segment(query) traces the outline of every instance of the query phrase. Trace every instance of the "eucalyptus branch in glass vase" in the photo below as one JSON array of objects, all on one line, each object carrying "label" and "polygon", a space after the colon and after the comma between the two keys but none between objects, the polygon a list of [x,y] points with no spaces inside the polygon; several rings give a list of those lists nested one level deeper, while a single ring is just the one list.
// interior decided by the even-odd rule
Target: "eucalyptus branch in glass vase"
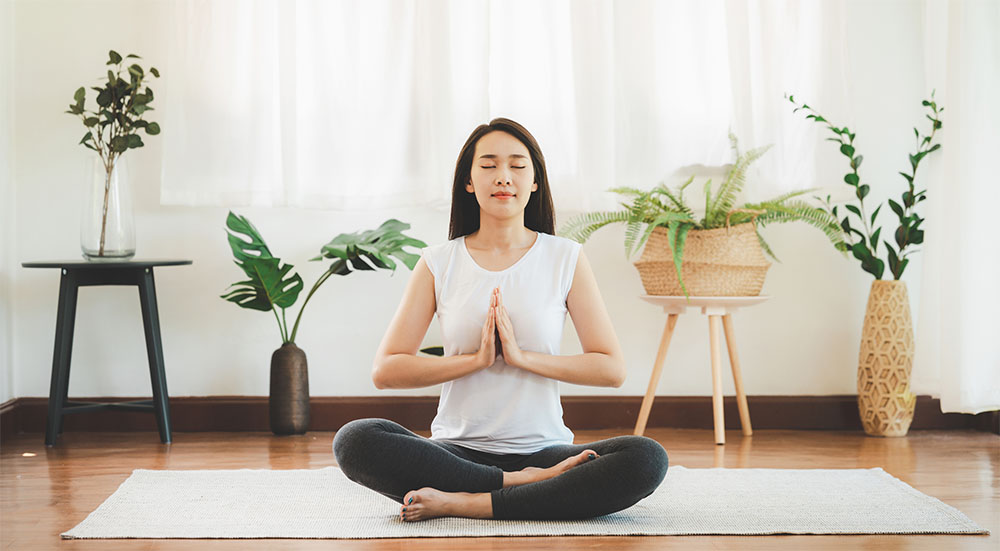
[{"label": "eucalyptus branch in glass vase", "polygon": [[[111,49],[106,65],[114,67],[108,69],[103,86],[92,86],[91,90],[96,92],[96,109],[85,110],[86,89],[82,86],[76,90],[73,97],[74,101],[66,112],[79,117],[88,131],[78,143],[96,152],[103,168],[103,197],[100,213],[100,239],[94,257],[131,256],[134,252],[134,245],[130,251],[106,251],[109,212],[113,213],[116,205],[111,204],[116,198],[113,188],[115,169],[122,155],[130,149],[135,149],[145,145],[138,131],[143,130],[147,135],[156,135],[161,132],[158,123],[142,119],[145,113],[152,110],[153,91],[147,84],[143,90],[146,73],[140,65],[133,63],[125,67],[126,60],[142,58],[130,53],[125,58]],[[149,73],[159,79],[159,70],[150,66]],[[88,255],[88,249],[84,246],[84,253]]]}]

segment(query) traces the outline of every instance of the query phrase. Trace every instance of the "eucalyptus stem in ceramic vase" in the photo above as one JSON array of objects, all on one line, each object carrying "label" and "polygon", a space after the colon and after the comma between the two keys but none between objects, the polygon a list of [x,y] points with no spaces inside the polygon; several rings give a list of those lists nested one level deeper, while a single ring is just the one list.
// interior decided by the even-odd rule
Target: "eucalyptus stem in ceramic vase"
[{"label": "eucalyptus stem in ceramic vase", "polygon": [[[930,122],[930,133],[923,134],[915,126],[915,152],[909,155],[910,172],[898,172],[907,182],[898,202],[889,198],[888,203],[899,223],[892,235],[893,242],[880,238],[881,228],[876,223],[882,204],[878,204],[869,216],[865,201],[871,189],[859,172],[863,159],[855,145],[856,134],[847,127],[837,127],[805,103],[798,104],[792,96],[785,96],[795,107],[794,112],[802,110],[808,113],[806,118],[824,125],[834,136],[826,139],[838,143],[840,152],[849,160],[850,171],[842,178],[853,189],[857,203],[844,205],[846,213],[831,205],[829,195],[824,202],[825,210],[839,220],[844,239],[853,255],[861,264],[862,269],[875,277],[870,288],[863,328],[858,367],[858,398],[859,412],[865,433],[876,436],[902,436],[907,433],[913,417],[916,397],[910,392],[909,383],[913,360],[914,340],[907,288],[901,277],[917,245],[923,243],[924,231],[920,228],[924,220],[915,208],[927,198],[927,189],[918,190],[915,185],[917,169],[925,157],[942,147],[933,141],[942,126],[940,115],[944,108],[937,105],[933,91],[930,98],[921,103],[928,110],[926,117]],[[893,280],[881,280],[887,265]],[[885,260],[879,257],[880,244],[885,251]]]}]

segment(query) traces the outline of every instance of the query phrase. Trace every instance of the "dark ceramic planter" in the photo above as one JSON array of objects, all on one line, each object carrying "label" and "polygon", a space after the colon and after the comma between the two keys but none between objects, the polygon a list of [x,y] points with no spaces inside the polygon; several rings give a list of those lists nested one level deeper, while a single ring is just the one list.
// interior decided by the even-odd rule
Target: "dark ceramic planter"
[{"label": "dark ceramic planter", "polygon": [[272,432],[278,435],[304,434],[308,429],[310,420],[310,411],[307,364],[306,354],[293,343],[286,343],[274,352],[271,359],[269,409],[270,427]]}]

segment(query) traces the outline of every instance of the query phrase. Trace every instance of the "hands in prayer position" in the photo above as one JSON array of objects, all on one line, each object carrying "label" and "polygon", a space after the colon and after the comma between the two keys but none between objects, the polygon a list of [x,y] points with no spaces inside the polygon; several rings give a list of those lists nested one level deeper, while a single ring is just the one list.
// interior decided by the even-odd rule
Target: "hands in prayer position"
[{"label": "hands in prayer position", "polygon": [[520,366],[524,355],[517,343],[511,321],[502,301],[502,297],[499,287],[495,287],[491,296],[490,309],[483,327],[481,338],[481,345],[476,357],[485,368],[493,364],[497,355],[502,354],[504,358],[505,363],[511,366]]}]

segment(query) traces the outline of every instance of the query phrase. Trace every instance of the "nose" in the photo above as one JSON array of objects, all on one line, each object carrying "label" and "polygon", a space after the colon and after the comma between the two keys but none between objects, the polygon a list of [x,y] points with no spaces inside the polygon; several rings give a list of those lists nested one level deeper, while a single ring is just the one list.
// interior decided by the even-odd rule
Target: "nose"
[{"label": "nose", "polygon": [[509,171],[506,169],[498,171],[496,179],[496,184],[511,184],[511,179]]}]

